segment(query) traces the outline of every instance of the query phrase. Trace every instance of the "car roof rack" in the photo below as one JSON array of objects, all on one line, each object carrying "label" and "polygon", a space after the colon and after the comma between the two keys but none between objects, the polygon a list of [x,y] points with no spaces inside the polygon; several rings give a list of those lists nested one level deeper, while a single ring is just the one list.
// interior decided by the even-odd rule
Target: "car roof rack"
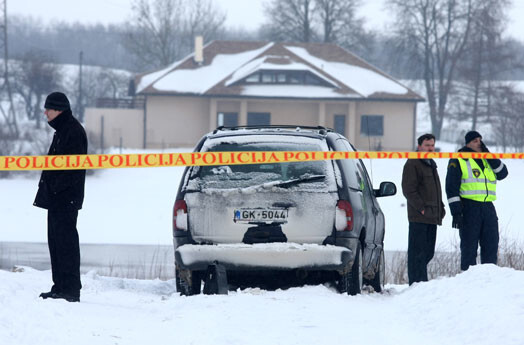
[{"label": "car roof rack", "polygon": [[230,126],[232,127],[224,126],[220,126],[216,128],[213,132],[214,135],[219,131],[225,131],[229,130],[232,131],[244,129],[294,129],[298,131],[302,129],[311,130],[318,130],[320,134],[325,134],[334,130],[323,126],[311,126],[289,125],[247,125],[245,126]]}]

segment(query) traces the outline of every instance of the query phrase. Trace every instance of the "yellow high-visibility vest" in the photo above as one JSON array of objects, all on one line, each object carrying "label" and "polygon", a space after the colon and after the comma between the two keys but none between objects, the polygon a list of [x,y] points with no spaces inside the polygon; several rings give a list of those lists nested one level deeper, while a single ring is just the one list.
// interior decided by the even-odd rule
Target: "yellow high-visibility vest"
[{"label": "yellow high-visibility vest", "polygon": [[496,175],[486,160],[482,159],[484,167],[483,169],[479,166],[475,160],[470,158],[466,160],[459,158],[458,160],[460,164],[462,175],[459,195],[463,198],[481,202],[490,202],[496,200]]}]

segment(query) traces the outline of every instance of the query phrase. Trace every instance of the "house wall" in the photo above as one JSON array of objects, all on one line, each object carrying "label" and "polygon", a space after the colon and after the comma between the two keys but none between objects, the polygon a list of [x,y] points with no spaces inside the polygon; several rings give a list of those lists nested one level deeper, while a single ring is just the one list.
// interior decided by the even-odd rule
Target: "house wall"
[{"label": "house wall", "polygon": [[[346,136],[359,150],[411,150],[413,146],[414,107],[417,103],[409,102],[365,102],[256,99],[227,99],[199,97],[148,96],[146,109],[147,127],[147,148],[158,149],[169,147],[193,147],[204,134],[216,128],[218,112],[238,112],[239,125],[247,124],[247,112],[269,112],[271,116],[271,124],[293,124],[307,126],[321,125],[334,128],[334,115],[346,115]],[[88,108],[86,112],[86,128],[96,136],[100,134],[100,116],[105,115],[105,146],[118,146],[120,134],[123,138],[123,143],[125,147],[143,148],[143,111],[134,109],[100,109]],[[384,115],[384,136],[377,137],[361,134],[361,115]]]},{"label": "house wall", "polygon": [[193,97],[147,96],[147,148],[154,148],[178,147],[185,146],[191,147],[195,145],[203,135],[209,131],[209,111],[210,103],[208,98]]},{"label": "house wall", "polygon": [[[405,102],[358,102],[356,113],[357,111],[356,123],[357,135],[354,144],[359,150],[374,150],[379,148],[384,151],[394,151],[413,150],[414,135],[413,126],[414,108],[417,103]],[[384,134],[382,137],[368,136],[361,133],[361,121],[362,115],[384,115]]]},{"label": "house wall", "polygon": [[269,112],[271,115],[271,124],[274,125],[296,125],[295,124],[307,126],[318,126],[318,102],[305,102],[285,100],[280,101],[270,100],[259,100],[255,101],[247,101],[247,112]]},{"label": "house wall", "polygon": [[[85,127],[89,140],[90,148],[95,149],[105,148],[114,147],[119,147],[122,139],[122,146],[130,148],[143,148],[143,109],[125,109],[103,108],[85,108]],[[103,119],[103,141],[102,138],[102,117]]]}]

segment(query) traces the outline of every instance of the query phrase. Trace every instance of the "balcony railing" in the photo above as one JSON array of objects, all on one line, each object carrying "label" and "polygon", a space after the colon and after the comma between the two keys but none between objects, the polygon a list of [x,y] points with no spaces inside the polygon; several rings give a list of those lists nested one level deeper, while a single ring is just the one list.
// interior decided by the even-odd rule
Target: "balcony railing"
[{"label": "balcony railing", "polygon": [[144,106],[144,98],[128,98],[130,99],[124,98],[98,98],[96,101],[96,108],[113,108],[136,109],[142,109]]}]

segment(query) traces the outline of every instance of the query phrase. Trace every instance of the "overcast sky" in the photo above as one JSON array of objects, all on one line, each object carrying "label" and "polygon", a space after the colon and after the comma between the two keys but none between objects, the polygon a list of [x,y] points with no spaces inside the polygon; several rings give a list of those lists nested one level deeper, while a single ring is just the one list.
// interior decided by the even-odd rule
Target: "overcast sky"
[{"label": "overcast sky", "polygon": [[[72,22],[77,21],[87,23],[120,23],[129,17],[131,0],[12,0],[8,0],[8,14],[22,14],[42,19],[44,23],[61,19]],[[223,9],[227,12],[227,26],[238,27],[244,27],[248,29],[256,29],[264,20],[262,4],[269,0],[213,0]],[[384,0],[363,0],[361,15],[365,17],[368,28],[372,28],[384,31],[391,17],[383,8]],[[508,34],[524,42],[524,0],[513,0],[513,6],[509,12]]]}]

